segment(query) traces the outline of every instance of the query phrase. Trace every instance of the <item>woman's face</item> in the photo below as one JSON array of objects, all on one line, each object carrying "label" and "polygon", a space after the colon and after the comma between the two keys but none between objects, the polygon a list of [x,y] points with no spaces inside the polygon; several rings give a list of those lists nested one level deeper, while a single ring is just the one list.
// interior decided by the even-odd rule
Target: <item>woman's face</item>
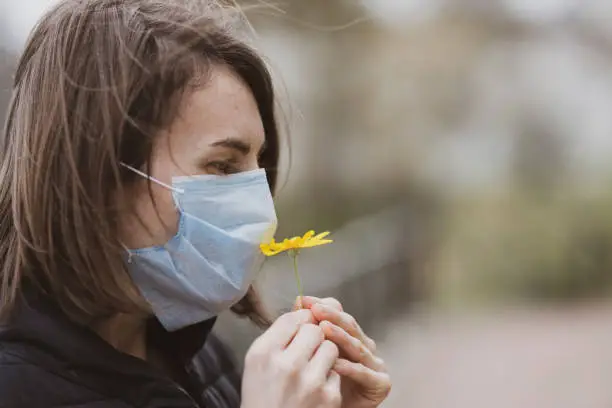
[{"label": "woman's face", "polygon": [[[265,136],[263,126],[254,97],[247,86],[228,68],[215,68],[205,86],[187,94],[178,111],[178,116],[170,128],[156,135],[150,164],[152,177],[171,186],[173,176],[212,174],[220,176],[257,169],[259,156],[264,146]],[[164,244],[177,232],[178,214],[173,201],[171,191],[153,182],[151,184],[152,196],[146,179],[142,178],[128,190],[130,203],[136,211],[127,211],[120,223],[120,239],[130,248],[139,248]]]}]

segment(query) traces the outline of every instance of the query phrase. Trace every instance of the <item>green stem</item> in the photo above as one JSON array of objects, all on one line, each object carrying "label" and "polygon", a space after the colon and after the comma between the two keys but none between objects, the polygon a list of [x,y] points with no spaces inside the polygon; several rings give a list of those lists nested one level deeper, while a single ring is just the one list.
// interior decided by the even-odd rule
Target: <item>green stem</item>
[{"label": "green stem", "polygon": [[297,251],[291,251],[289,256],[293,258],[293,262],[294,272],[297,284],[298,290],[298,294],[301,300],[302,296],[303,298],[303,293],[301,281],[300,276],[298,271],[297,256],[298,255]]}]

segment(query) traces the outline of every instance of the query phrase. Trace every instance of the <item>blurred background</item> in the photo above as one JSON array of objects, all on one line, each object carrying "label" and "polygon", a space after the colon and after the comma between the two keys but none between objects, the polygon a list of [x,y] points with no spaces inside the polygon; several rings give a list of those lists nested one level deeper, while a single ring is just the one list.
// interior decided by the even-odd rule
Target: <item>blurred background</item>
[{"label": "blurred background", "polygon": [[[377,342],[381,353],[389,364],[395,386],[386,408],[612,408],[612,91],[612,0],[258,0],[255,9],[243,2],[258,36],[257,42],[275,71],[292,149],[284,150],[284,182],[278,198],[280,222],[279,238],[302,234],[309,229],[333,231],[334,244],[301,253],[299,263],[307,294],[338,297]],[[13,66],[30,28],[52,0],[23,0],[0,3],[0,102],[3,111],[7,103]],[[271,311],[280,312],[290,307],[298,293],[288,257],[269,258],[259,282]],[[224,315],[218,332],[242,355],[258,331],[246,322]]]}]

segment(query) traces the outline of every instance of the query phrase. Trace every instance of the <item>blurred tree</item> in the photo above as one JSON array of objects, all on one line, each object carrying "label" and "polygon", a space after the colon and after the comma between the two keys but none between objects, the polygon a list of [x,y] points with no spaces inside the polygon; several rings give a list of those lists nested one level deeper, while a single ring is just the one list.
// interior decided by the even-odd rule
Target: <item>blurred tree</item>
[{"label": "blurred tree", "polygon": [[[309,158],[307,179],[302,183],[294,196],[289,199],[293,202],[289,205],[294,211],[302,203],[308,204],[300,209],[304,219],[312,218],[307,213],[326,213],[329,221],[343,222],[352,217],[352,209],[360,203],[347,189],[343,177],[346,173],[347,148],[352,141],[355,123],[360,123],[354,115],[358,107],[367,101],[366,88],[353,82],[364,69],[364,54],[361,45],[376,32],[376,27],[370,22],[364,21],[364,13],[358,2],[315,0],[308,1],[286,0],[276,7],[257,1],[242,1],[248,16],[256,29],[261,28],[279,27],[281,31],[315,45],[317,62],[316,80],[309,84],[316,89],[309,94],[313,96],[304,102],[309,107],[301,107],[310,114],[305,120],[308,143],[300,143],[309,150],[292,153]],[[353,160],[364,160],[356,156]],[[278,35],[278,31],[273,31],[273,35]],[[254,4],[260,7],[249,8]]]},{"label": "blurred tree", "polygon": [[514,156],[514,173],[520,187],[524,188],[530,194],[542,197],[549,197],[551,192],[562,183],[566,167],[565,143],[540,119],[531,114],[521,123],[523,131],[517,135]]}]

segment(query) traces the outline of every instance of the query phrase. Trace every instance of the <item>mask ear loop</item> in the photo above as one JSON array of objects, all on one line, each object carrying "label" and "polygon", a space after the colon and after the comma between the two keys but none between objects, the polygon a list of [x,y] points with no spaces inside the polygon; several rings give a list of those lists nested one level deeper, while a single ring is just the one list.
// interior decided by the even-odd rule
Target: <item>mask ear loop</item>
[{"label": "mask ear loop", "polygon": [[124,167],[141,176],[147,179],[156,183],[161,186],[166,188],[174,192],[183,194],[185,190],[174,187],[163,182],[129,165],[122,162],[118,163]]},{"label": "mask ear loop", "polygon": [[[151,181],[156,183],[161,186],[166,188],[175,193],[183,194],[185,190],[171,186],[133,167],[123,162],[119,162],[120,165],[137,174]],[[125,248],[128,253],[128,258],[127,263],[131,263],[134,255],[132,251],[125,245],[122,242],[121,245]]]},{"label": "mask ear loop", "polygon": [[128,255],[127,263],[129,264],[132,263],[133,254],[132,252],[125,244],[121,243],[120,244],[124,249]]}]

